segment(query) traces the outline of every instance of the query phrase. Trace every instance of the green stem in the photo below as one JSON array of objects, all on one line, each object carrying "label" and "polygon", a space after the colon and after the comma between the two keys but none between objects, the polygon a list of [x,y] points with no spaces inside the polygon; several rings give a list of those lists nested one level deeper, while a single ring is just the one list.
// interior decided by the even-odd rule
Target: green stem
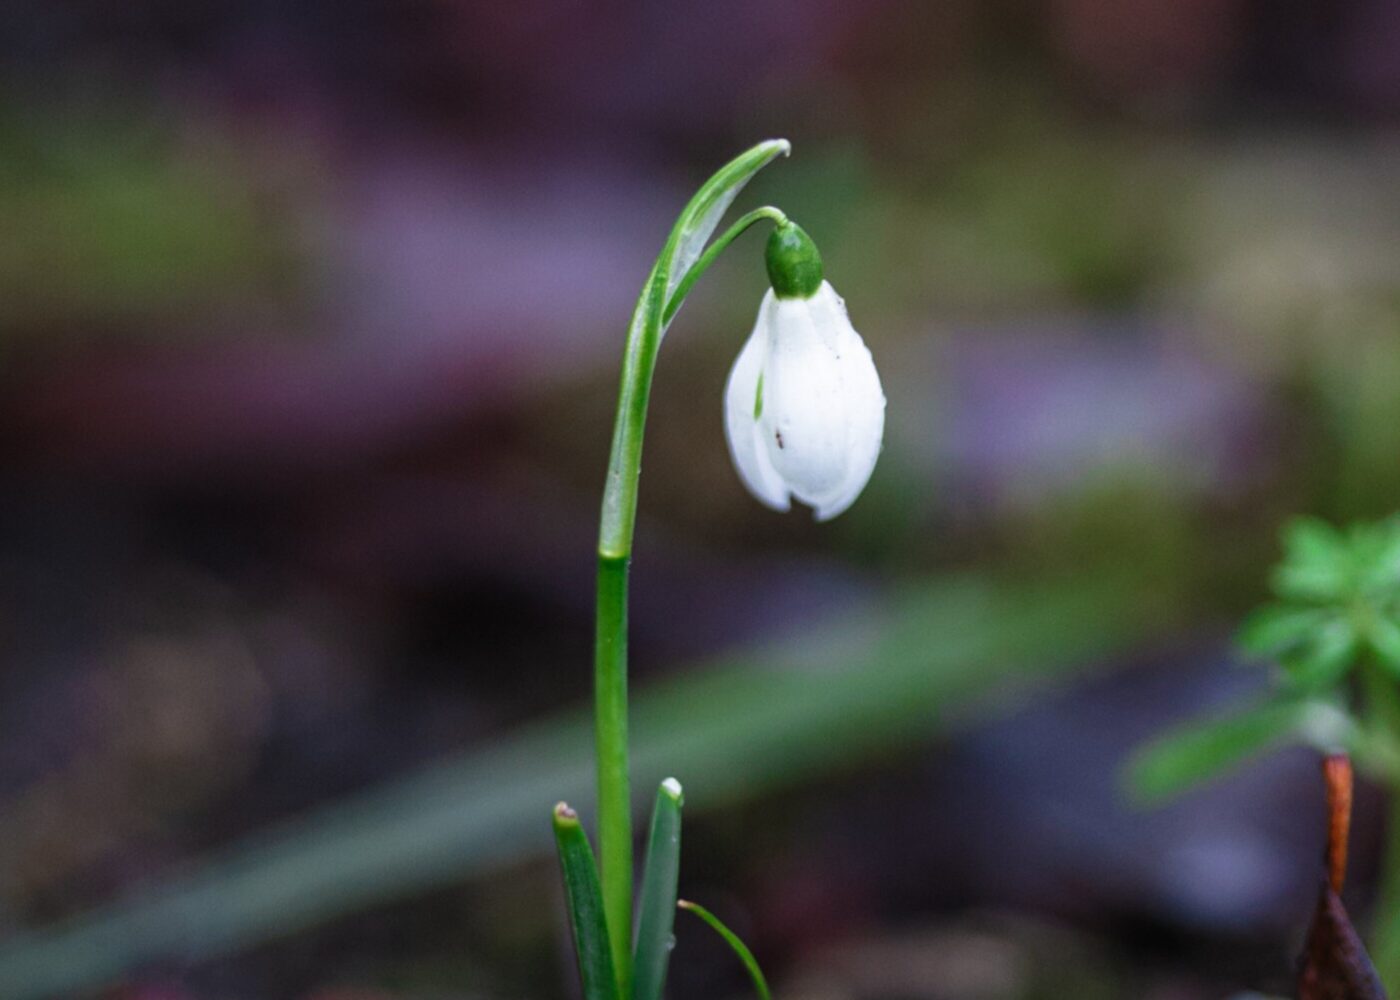
[{"label": "green stem", "polygon": [[632,878],[632,842],[628,740],[626,648],[629,558],[616,559],[600,555],[598,566],[595,647],[595,729],[599,827],[599,846],[604,906],[613,954],[613,964],[624,997],[630,995],[630,961]]},{"label": "green stem", "polygon": [[[744,215],[694,261],[667,299],[667,286],[680,235],[674,229],[653,269],[632,318],[625,349],[616,420],[604,489],[598,551],[595,650],[595,724],[602,896],[621,996],[630,997],[632,976],[631,943],[633,870],[627,708],[627,632],[628,578],[635,522],[643,435],[656,358],[663,331],[701,275],[736,237],[761,219],[786,222],[784,213],[766,206]],[[740,169],[747,175],[787,147],[783,144],[758,147],[720,172],[710,184],[726,179],[726,171]]]}]

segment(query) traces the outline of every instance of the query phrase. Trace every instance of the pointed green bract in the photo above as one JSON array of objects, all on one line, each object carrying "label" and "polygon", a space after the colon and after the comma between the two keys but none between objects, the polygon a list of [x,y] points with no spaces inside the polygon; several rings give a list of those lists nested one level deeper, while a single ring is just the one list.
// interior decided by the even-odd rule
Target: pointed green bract
[{"label": "pointed green bract", "polygon": [[[717,172],[697,192],[678,219],[667,248],[663,250],[662,260],[666,266],[668,278],[666,289],[667,297],[673,292],[686,273],[699,258],[719,222],[740,191],[757,172],[779,155],[787,155],[792,147],[786,139],[764,141],[741,154]],[[667,250],[674,250],[667,260]]]},{"label": "pointed green bract", "polygon": [[562,872],[579,970],[582,982],[584,1000],[622,1000],[615,972],[604,913],[600,882],[593,853],[575,812],[563,802],[554,808],[553,826]]},{"label": "pointed green bract", "polygon": [[640,898],[638,928],[633,959],[633,1000],[660,1000],[673,944],[673,931],[677,894],[683,797],[681,786],[674,778],[667,778],[659,787],[653,814]]},{"label": "pointed green bract", "polygon": [[[616,558],[630,554],[636,507],[636,479],[640,466],[640,452],[653,367],[666,324],[681,304],[681,286],[705,253],[705,245],[735,197],[756,173],[778,156],[790,153],[790,143],[783,138],[759,143],[721,168],[699,189],[677,219],[635,307],[624,356],[621,386],[600,529],[600,552]],[[762,218],[786,219],[776,209],[761,209],[741,219],[735,230]],[[688,291],[694,281],[687,281],[684,290]]]},{"label": "pointed green bract", "polygon": [[771,1000],[771,994],[765,978],[751,950],[726,926],[710,912],[698,904],[685,900],[680,900],[677,904],[679,908],[692,912],[706,923],[721,936],[743,963],[752,980],[756,993],[761,1000]]}]

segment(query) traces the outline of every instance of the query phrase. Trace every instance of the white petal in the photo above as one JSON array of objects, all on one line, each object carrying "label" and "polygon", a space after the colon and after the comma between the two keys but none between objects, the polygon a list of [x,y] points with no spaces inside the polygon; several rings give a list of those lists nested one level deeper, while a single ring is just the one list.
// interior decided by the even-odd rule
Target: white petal
[{"label": "white petal", "polygon": [[790,510],[789,490],[774,467],[764,443],[761,416],[756,416],[760,379],[764,379],[762,412],[766,414],[768,389],[765,368],[768,352],[770,320],[777,300],[770,289],[761,304],[755,328],[740,353],[730,373],[725,389],[725,429],[731,457],[742,480],[751,494],[763,504],[778,511]]},{"label": "white petal", "polygon": [[811,301],[818,326],[831,332],[834,347],[839,357],[843,379],[842,393],[847,425],[847,460],[844,483],[840,489],[817,500],[815,516],[818,521],[828,520],[845,511],[861,493],[871,477],[879,455],[883,436],[886,402],[871,353],[849,321],[844,303],[825,281]]},{"label": "white petal", "polygon": [[775,467],[795,495],[805,503],[838,487],[843,480],[845,429],[840,394],[841,378],[834,352],[826,348],[807,299],[779,299],[776,305],[771,329],[765,387],[766,404],[761,421],[765,432],[765,444]]},{"label": "white petal", "polygon": [[870,354],[847,318],[842,302],[825,281],[816,294],[808,300],[778,300],[773,316],[770,352],[765,369],[765,409],[762,417],[769,457],[795,497],[815,507],[818,520],[826,520],[844,511],[861,492],[873,470],[883,432],[884,399]]}]

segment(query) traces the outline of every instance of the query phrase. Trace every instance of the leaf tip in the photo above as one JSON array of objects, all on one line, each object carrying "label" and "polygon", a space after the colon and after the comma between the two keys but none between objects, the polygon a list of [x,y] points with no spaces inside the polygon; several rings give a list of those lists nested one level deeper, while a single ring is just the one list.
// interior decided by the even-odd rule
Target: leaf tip
[{"label": "leaf tip", "polygon": [[678,805],[684,804],[683,790],[679,781],[673,777],[668,777],[660,783],[660,790],[670,798]]},{"label": "leaf tip", "polygon": [[577,812],[565,802],[561,801],[554,806],[553,814],[556,825],[569,824],[577,824],[579,820]]}]

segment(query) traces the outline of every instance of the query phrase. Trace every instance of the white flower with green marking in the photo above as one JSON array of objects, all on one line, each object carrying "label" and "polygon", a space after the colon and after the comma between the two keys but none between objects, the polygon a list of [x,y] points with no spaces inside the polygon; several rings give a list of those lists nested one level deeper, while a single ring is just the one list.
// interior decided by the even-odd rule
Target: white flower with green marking
[{"label": "white flower with green marking", "polygon": [[816,520],[829,520],[846,510],[862,492],[873,471],[881,448],[886,401],[870,352],[848,318],[844,302],[823,278],[820,258],[809,237],[793,223],[776,228],[767,245],[767,262],[772,288],[765,296],[753,331],[730,372],[725,395],[725,425],[731,455],[744,484],[759,501],[778,511],[789,510],[792,497],[814,508]]}]

